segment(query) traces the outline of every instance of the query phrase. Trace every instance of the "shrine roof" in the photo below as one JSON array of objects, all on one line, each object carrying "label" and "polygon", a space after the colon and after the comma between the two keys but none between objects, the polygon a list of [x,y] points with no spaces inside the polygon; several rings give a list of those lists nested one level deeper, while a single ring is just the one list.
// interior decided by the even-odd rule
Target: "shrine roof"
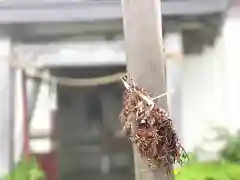
[{"label": "shrine roof", "polygon": [[[77,0],[73,1],[69,0],[53,0],[49,1],[25,0],[8,0],[0,3],[0,23],[24,23],[47,22],[80,22],[91,21],[104,20],[121,19],[122,15],[121,8],[121,4],[120,0]],[[220,13],[225,11],[228,5],[228,0],[167,0],[162,2],[162,10],[163,16],[196,16],[209,14]]]}]

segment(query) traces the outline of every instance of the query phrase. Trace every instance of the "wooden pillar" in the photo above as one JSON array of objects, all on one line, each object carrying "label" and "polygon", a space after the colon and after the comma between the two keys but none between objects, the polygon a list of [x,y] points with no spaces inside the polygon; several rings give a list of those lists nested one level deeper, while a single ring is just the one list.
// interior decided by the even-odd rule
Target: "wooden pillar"
[{"label": "wooden pillar", "polygon": [[[156,96],[162,94],[166,92],[166,71],[165,62],[163,58],[162,32],[161,11],[161,0],[122,0],[124,28],[125,42],[127,62],[127,69],[130,73],[134,81],[140,86],[149,90],[152,94],[152,96]],[[153,170],[148,168],[146,163],[142,159],[139,154],[137,150],[134,148],[136,180],[168,180],[173,178],[171,176],[167,177],[164,168],[160,168]],[[165,96],[157,101],[159,105],[167,110],[167,100]]]},{"label": "wooden pillar", "polygon": [[169,113],[172,118],[173,119],[176,130],[181,141],[183,141],[183,135],[182,128],[183,124],[182,117],[183,119],[182,102],[182,91],[183,73],[182,68],[183,62],[182,60],[183,56],[183,52],[182,33],[180,27],[181,26],[177,24],[175,25],[173,21],[172,24],[168,24],[166,28],[166,32],[164,38],[164,43],[166,51],[166,53],[173,54],[177,55],[175,56],[171,56],[166,59],[167,61],[166,66],[167,64],[167,75],[168,79],[167,82],[167,86],[168,92],[172,92],[171,93],[168,97],[169,109]]},{"label": "wooden pillar", "polygon": [[27,91],[27,83],[26,85],[27,78],[24,72],[21,72],[22,87],[23,103],[23,127],[24,139],[23,152],[27,159],[28,160],[30,159],[30,155],[29,140],[29,118],[28,120],[29,114],[29,110]]},{"label": "wooden pillar", "polygon": [[[15,84],[15,73],[14,69],[11,68],[8,61],[11,56],[11,39],[7,37],[7,38],[0,37],[0,50],[1,48],[0,57],[0,100],[1,98],[0,105],[0,115],[1,113],[0,120],[0,178],[10,171],[14,166],[14,158],[15,154],[14,150],[15,148],[14,142],[15,144],[14,137],[14,98],[15,92],[14,88]],[[18,141],[18,145],[20,145],[21,141]]]}]

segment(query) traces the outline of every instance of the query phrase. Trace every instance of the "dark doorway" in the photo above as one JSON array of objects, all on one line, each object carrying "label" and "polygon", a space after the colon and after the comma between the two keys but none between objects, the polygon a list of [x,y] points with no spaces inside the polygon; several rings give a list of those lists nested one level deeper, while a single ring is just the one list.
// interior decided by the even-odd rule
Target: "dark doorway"
[{"label": "dark doorway", "polygon": [[130,142],[125,138],[119,138],[114,135],[120,128],[120,124],[118,120],[118,115],[121,109],[121,102],[122,96],[119,84],[109,84],[111,85],[92,87],[81,87],[77,88],[69,87],[59,87],[58,91],[59,107],[57,114],[57,120],[56,124],[58,140],[59,168],[60,180],[125,180],[134,180],[134,170],[132,148]]}]

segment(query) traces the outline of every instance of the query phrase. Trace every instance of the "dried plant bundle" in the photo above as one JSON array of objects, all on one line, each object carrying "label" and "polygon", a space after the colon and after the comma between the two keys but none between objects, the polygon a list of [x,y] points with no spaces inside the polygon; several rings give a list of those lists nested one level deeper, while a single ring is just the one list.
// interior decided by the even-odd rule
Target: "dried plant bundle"
[{"label": "dried plant bundle", "polygon": [[162,108],[155,104],[148,91],[144,89],[137,86],[130,77],[131,82],[129,83],[126,81],[129,80],[129,75],[125,75],[122,80],[126,89],[125,89],[123,97],[123,104],[124,106],[120,114],[120,119],[124,133],[127,135],[132,142],[137,148],[141,155],[148,163],[149,167],[153,168],[157,168],[163,165],[166,169],[167,173],[170,173],[171,171],[172,164],[177,163],[181,165],[187,160],[188,156],[184,149],[181,145],[175,131],[173,127],[172,121],[169,117],[167,112]]}]

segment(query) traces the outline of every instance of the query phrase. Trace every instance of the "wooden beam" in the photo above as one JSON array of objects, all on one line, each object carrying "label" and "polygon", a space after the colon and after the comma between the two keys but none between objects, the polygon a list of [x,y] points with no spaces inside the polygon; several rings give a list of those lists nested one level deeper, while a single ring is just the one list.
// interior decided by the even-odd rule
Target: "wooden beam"
[{"label": "wooden beam", "polygon": [[1,91],[0,96],[1,101],[0,104],[0,133],[1,131],[0,140],[0,157],[1,161],[0,166],[0,177],[1,177],[10,172],[15,166],[15,159],[19,160],[19,154],[16,154],[16,149],[22,146],[21,136],[15,136],[15,112],[16,114],[15,107],[15,95],[16,71],[9,64],[8,60],[12,58],[12,43],[11,38],[7,37],[2,37],[0,40],[0,45],[1,49],[0,56],[0,78],[1,82],[0,87]]},{"label": "wooden beam", "polygon": [[[123,17],[126,53],[127,59],[127,70],[131,75],[133,79],[140,87],[144,87],[152,93],[152,96],[156,96],[162,94],[166,92],[166,70],[164,56],[163,57],[162,33],[161,4],[160,0],[122,0]],[[173,178],[166,176],[164,168],[154,169],[149,169],[146,164],[139,155],[138,151],[134,148],[135,163],[136,177],[137,180],[169,180]],[[167,100],[165,96],[157,101],[159,105],[167,110]]]}]

